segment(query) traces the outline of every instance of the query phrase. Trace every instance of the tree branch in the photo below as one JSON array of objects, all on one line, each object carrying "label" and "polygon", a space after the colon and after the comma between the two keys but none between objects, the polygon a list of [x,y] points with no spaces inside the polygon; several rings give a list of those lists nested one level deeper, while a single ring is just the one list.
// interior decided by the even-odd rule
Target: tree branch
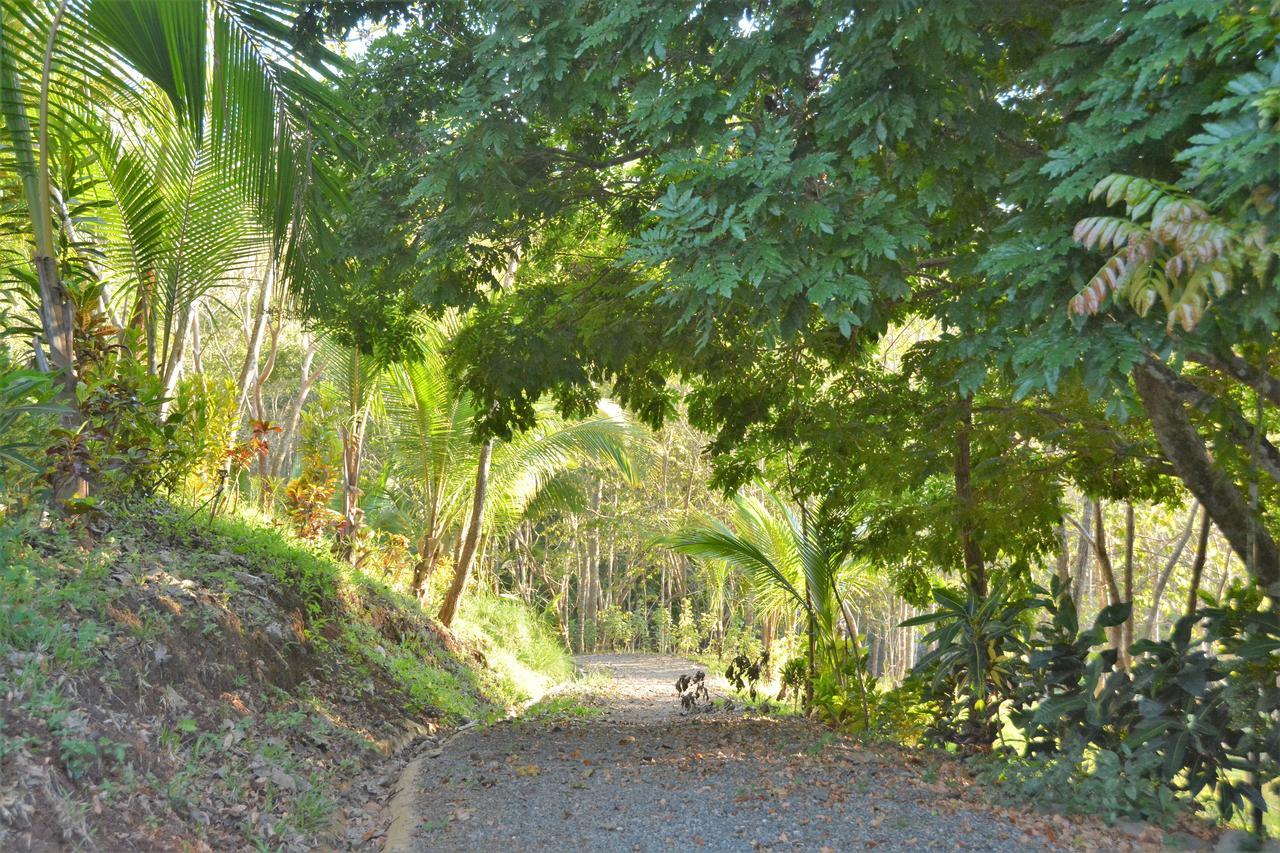
[{"label": "tree branch", "polygon": [[1256,368],[1243,358],[1233,353],[1221,355],[1203,351],[1198,351],[1185,354],[1186,360],[1209,368],[1247,385],[1260,393],[1273,405],[1280,406],[1280,380],[1271,374]]}]

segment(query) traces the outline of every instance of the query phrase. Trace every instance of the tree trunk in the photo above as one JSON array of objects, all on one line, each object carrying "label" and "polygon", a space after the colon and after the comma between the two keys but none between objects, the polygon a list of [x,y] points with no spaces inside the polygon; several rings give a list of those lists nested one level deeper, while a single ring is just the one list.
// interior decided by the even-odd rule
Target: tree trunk
[{"label": "tree trunk", "polygon": [[1132,370],[1135,386],[1165,455],[1178,475],[1201,504],[1233,549],[1243,560],[1250,575],[1273,600],[1280,599],[1280,550],[1270,532],[1251,508],[1245,495],[1226,473],[1215,465],[1207,452],[1204,442],[1190,421],[1182,402],[1171,386],[1167,367],[1150,358]]},{"label": "tree trunk", "polygon": [[348,392],[350,396],[346,420],[339,428],[343,452],[343,485],[342,498],[343,528],[338,538],[339,551],[342,557],[349,560],[353,555],[355,539],[363,521],[362,514],[358,504],[361,493],[359,487],[365,434],[370,412],[370,406],[362,383],[364,379],[359,362],[362,353],[357,349],[352,349],[349,356]]},{"label": "tree trunk", "polygon": [[262,342],[268,319],[267,307],[271,300],[274,278],[274,266],[269,260],[266,266],[253,313],[246,326],[246,353],[238,380],[237,412],[242,412],[247,404],[256,382]]},{"label": "tree trunk", "polygon": [[[1105,583],[1110,604],[1117,604],[1122,600],[1107,547],[1104,508],[1103,500],[1097,500],[1094,507],[1094,523],[1098,564],[1100,571]],[[1121,625],[1107,629],[1107,634],[1121,661],[1127,659],[1127,650],[1123,645],[1123,631]]]},{"label": "tree trunk", "polygon": [[194,311],[192,317],[191,324],[191,344],[192,370],[194,374],[199,376],[204,374],[203,357],[203,346],[201,336],[201,330],[198,311]]},{"label": "tree trunk", "polygon": [[1057,530],[1060,546],[1055,566],[1055,573],[1063,589],[1068,589],[1071,583],[1070,564],[1070,541],[1065,524],[1059,523]]},{"label": "tree trunk", "polygon": [[316,342],[312,338],[308,343],[301,365],[301,385],[286,417],[282,432],[277,439],[271,455],[271,476],[278,478],[286,477],[291,473],[284,464],[289,458],[294,438],[300,424],[301,415],[312,388],[319,375],[318,371],[313,374],[312,369],[316,351]]},{"label": "tree trunk", "polygon": [[[601,596],[599,567],[601,550],[599,523],[600,506],[603,494],[603,480],[598,478],[591,502],[593,528],[590,541],[587,571],[587,582],[586,621],[593,626],[597,624]],[[599,631],[595,630],[595,642],[599,643]]]},{"label": "tree trunk", "polygon": [[350,423],[343,426],[339,430],[342,443],[343,473],[342,511],[344,528],[339,538],[340,551],[344,559],[350,559],[354,545],[354,539],[362,523],[359,501],[360,494],[359,483],[363,451],[366,412],[357,412]]},{"label": "tree trunk", "polygon": [[1129,649],[1134,641],[1135,612],[1133,608],[1134,600],[1134,558],[1135,536],[1135,521],[1134,508],[1132,502],[1127,502],[1125,516],[1126,522],[1125,545],[1124,582],[1124,600],[1130,603],[1131,607],[1129,616],[1121,627],[1126,660],[1129,656]]},{"label": "tree trunk", "polygon": [[462,596],[470,574],[480,536],[486,497],[493,440],[489,439],[482,445],[477,466],[475,489],[467,532],[450,587],[446,595],[438,616],[439,622],[447,628],[451,626],[456,616]]},{"label": "tree trunk", "polygon": [[1230,549],[1226,549],[1221,574],[1215,595],[1215,599],[1220,602],[1230,577],[1230,569],[1232,553]]},{"label": "tree trunk", "polygon": [[971,481],[970,439],[972,430],[972,404],[969,396],[961,399],[961,422],[956,434],[956,450],[954,462],[954,477],[958,516],[958,523],[966,586],[983,598],[987,593],[987,581],[985,567],[975,525],[976,503]]},{"label": "tree trunk", "polygon": [[1209,516],[1206,512],[1202,517],[1193,566],[1185,615],[1193,615],[1197,609],[1199,589],[1207,556],[1207,549],[1211,525]]},{"label": "tree trunk", "polygon": [[433,538],[429,538],[421,544],[418,556],[414,563],[411,581],[411,588],[419,601],[425,601],[429,595],[430,583],[434,568],[437,544]]},{"label": "tree trunk", "polygon": [[195,307],[192,303],[183,306],[173,333],[172,343],[168,339],[168,333],[166,333],[166,349],[162,377],[162,399],[160,412],[162,417],[166,416],[172,403],[172,399],[181,376],[187,341],[195,315]]},{"label": "tree trunk", "polygon": [[1087,495],[1082,497],[1081,516],[1076,564],[1071,592],[1073,601],[1078,605],[1081,603],[1086,584],[1090,557],[1092,553],[1093,541],[1093,534],[1091,530],[1093,523],[1093,502]]},{"label": "tree trunk", "polygon": [[1194,504],[1172,552],[1162,570],[1156,579],[1152,594],[1152,604],[1144,632],[1144,637],[1150,639],[1157,625],[1160,605],[1164,590],[1175,566],[1184,550],[1191,533],[1199,506]]},{"label": "tree trunk", "polygon": [[[74,432],[80,425],[81,415],[76,391],[77,375],[74,345],[74,306],[60,278],[52,222],[52,194],[49,169],[48,110],[52,54],[68,1],[61,0],[52,20],[45,49],[38,107],[38,135],[34,142],[10,47],[0,26],[0,96],[3,100],[4,131],[14,155],[26,199],[35,248],[32,258],[37,277],[39,297],[39,315],[45,343],[49,349],[48,366],[58,373],[58,402],[66,409],[60,419],[64,428]],[[73,471],[53,484],[55,501],[87,496],[88,482]]]}]

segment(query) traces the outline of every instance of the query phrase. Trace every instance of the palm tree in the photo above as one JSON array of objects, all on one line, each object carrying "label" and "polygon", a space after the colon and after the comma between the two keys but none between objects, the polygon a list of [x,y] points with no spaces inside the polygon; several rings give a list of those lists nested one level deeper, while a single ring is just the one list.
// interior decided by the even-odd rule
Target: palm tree
[{"label": "palm tree", "polygon": [[210,155],[207,140],[197,140],[185,129],[167,99],[155,98],[147,122],[103,146],[101,159],[106,182],[116,203],[104,214],[105,255],[118,291],[113,295],[121,314],[143,327],[150,371],[161,377],[164,397],[171,397],[178,380],[192,319],[199,300],[218,286],[235,280],[257,267],[266,246],[266,234],[253,220],[252,210],[238,184],[238,176]]},{"label": "palm tree", "polygon": [[[292,49],[290,27],[302,4],[293,0],[0,0],[0,103],[4,141],[12,156],[26,210],[34,276],[18,276],[32,284],[38,324],[37,362],[44,363],[42,347],[49,348],[48,366],[59,373],[68,428],[75,428],[79,417],[75,391],[77,312],[94,311],[106,303],[104,274],[133,296],[136,310],[128,314],[154,331],[160,322],[165,353],[148,361],[170,392],[176,379],[194,298],[235,271],[246,254],[246,210],[287,276],[309,270],[303,258],[315,232],[318,187],[312,139],[337,127],[330,76],[334,57],[315,52],[303,58]],[[101,232],[70,213],[75,190],[53,166],[67,162],[93,174],[106,188],[92,186]],[[83,491],[83,482],[58,488],[61,495]],[[93,261],[104,254],[113,267],[101,271]]]},{"label": "palm tree", "polygon": [[751,582],[760,612],[779,616],[799,609],[807,617],[810,639],[810,682],[816,674],[816,657],[820,651],[832,675],[842,684],[851,673],[857,682],[864,718],[870,717],[861,666],[847,667],[849,657],[862,655],[857,622],[845,594],[861,590],[860,564],[852,558],[837,513],[824,502],[813,516],[795,512],[779,495],[765,488],[761,500],[740,493],[735,498],[734,526],[709,517],[664,539],[664,545],[698,560],[720,560],[742,571]]},{"label": "palm tree", "polygon": [[377,353],[367,354],[354,347],[345,345],[331,339],[324,339],[319,349],[319,357],[324,374],[343,402],[344,410],[338,426],[342,447],[342,529],[339,536],[339,548],[345,558],[352,557],[352,544],[363,522],[363,513],[359,506],[361,474],[364,460],[366,438],[371,418],[381,412],[383,379],[388,367],[386,359]]},{"label": "palm tree", "polygon": [[619,409],[605,403],[596,416],[581,420],[559,418],[550,406],[539,406],[538,427],[505,440],[476,442],[473,425],[478,411],[473,397],[450,380],[441,351],[456,325],[451,320],[425,333],[417,359],[389,367],[383,392],[394,475],[387,484],[388,493],[401,525],[416,532],[417,557],[412,584],[419,597],[426,597],[437,563],[451,548],[456,556],[454,577],[440,612],[440,622],[450,626],[477,557],[485,542],[512,530],[538,498],[555,486],[559,474],[580,464],[608,465],[630,482],[638,482],[637,446],[641,436]]}]

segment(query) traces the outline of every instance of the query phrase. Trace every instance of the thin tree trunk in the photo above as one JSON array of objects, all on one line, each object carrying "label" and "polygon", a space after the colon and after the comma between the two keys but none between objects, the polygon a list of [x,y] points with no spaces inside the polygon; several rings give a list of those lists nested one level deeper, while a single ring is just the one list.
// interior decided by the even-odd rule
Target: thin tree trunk
[{"label": "thin tree trunk", "polygon": [[263,400],[263,391],[273,372],[277,360],[281,330],[279,321],[269,324],[271,329],[270,342],[266,362],[260,370],[255,371],[255,376],[252,383],[253,406],[256,418],[260,420],[266,420],[266,412]]},{"label": "thin tree trunk", "polygon": [[1196,515],[1200,507],[1194,503],[1173,550],[1157,578],[1152,594],[1152,602],[1144,632],[1144,637],[1150,639],[1157,625],[1159,612],[1159,608],[1165,587],[1190,537]]},{"label": "thin tree trunk", "polygon": [[1093,534],[1091,529],[1093,524],[1093,502],[1086,494],[1082,499],[1077,556],[1071,593],[1074,602],[1080,605],[1085,589],[1086,577],[1093,544]]},{"label": "thin tree trunk", "polygon": [[[74,345],[74,306],[61,280],[57,262],[52,219],[52,195],[49,165],[50,146],[48,137],[49,95],[53,51],[68,1],[61,0],[53,17],[44,55],[38,111],[37,137],[34,142],[10,47],[0,27],[0,97],[4,98],[6,118],[4,129],[14,155],[26,198],[35,249],[31,260],[36,271],[39,295],[39,314],[45,342],[49,349],[48,366],[58,373],[58,400],[64,409],[61,419],[63,427],[72,431],[79,427],[81,416],[76,390],[77,374]],[[80,475],[72,473],[54,484],[54,500],[87,496],[89,484]]]},{"label": "thin tree trunk", "polygon": [[199,315],[197,310],[192,317],[191,340],[192,372],[196,375],[204,375],[203,356],[203,348]]},{"label": "thin tree trunk", "polygon": [[475,488],[468,529],[450,587],[446,595],[437,619],[447,628],[451,627],[457,613],[461,599],[469,577],[479,541],[485,504],[493,440],[489,439],[482,445],[477,466]]},{"label": "thin tree trunk", "polygon": [[1195,556],[1192,568],[1192,572],[1185,615],[1192,615],[1197,611],[1198,595],[1206,559],[1211,523],[1207,511],[1202,517]]},{"label": "thin tree trunk", "polygon": [[1214,598],[1220,602],[1230,577],[1230,568],[1232,552],[1229,548],[1225,550],[1225,556],[1218,586]]},{"label": "thin tree trunk", "polygon": [[1122,626],[1123,642],[1125,651],[1124,656],[1127,662],[1130,656],[1129,650],[1134,641],[1135,614],[1134,609],[1134,559],[1135,537],[1135,516],[1132,502],[1127,502],[1125,509],[1126,528],[1125,537],[1124,592],[1124,600],[1131,605],[1129,615]]},{"label": "thin tree trunk", "polygon": [[353,542],[361,523],[359,503],[360,490],[359,486],[367,412],[367,408],[355,413],[351,422],[341,427],[339,431],[343,448],[343,480],[342,507],[344,530],[339,538],[343,557],[349,559],[352,555]]},{"label": "thin tree trunk", "polygon": [[261,352],[261,346],[268,319],[267,307],[271,300],[274,278],[274,265],[268,260],[264,273],[254,311],[247,327],[246,354],[238,380],[238,390],[237,411],[242,412],[248,403],[250,395],[255,384]]},{"label": "thin tree trunk", "polygon": [[271,476],[279,478],[287,476],[290,472],[286,469],[284,464],[287,459],[300,423],[301,415],[313,386],[320,374],[318,370],[314,375],[312,370],[317,348],[315,339],[309,339],[301,365],[301,385],[286,417],[282,431],[276,440],[271,457]]},{"label": "thin tree trunk", "polygon": [[[593,492],[590,506],[592,513],[593,527],[588,552],[589,556],[587,570],[587,604],[586,620],[594,627],[598,621],[599,606],[601,595],[600,591],[599,568],[601,545],[599,523],[600,506],[603,494],[603,479],[597,479],[596,487]],[[595,630],[596,643],[599,643],[599,631]]]},{"label": "thin tree trunk", "polygon": [[161,417],[166,416],[172,404],[172,399],[181,376],[187,341],[194,318],[194,305],[188,304],[183,306],[179,316],[177,325],[173,332],[171,345],[166,331],[166,344],[165,357],[162,375],[162,390]]},{"label": "thin tree trunk", "polygon": [[572,643],[569,629],[568,599],[568,588],[570,577],[567,571],[560,582],[560,590],[555,603],[558,626],[566,648],[571,647]]},{"label": "thin tree trunk", "polygon": [[977,507],[971,480],[971,453],[970,440],[972,429],[972,402],[968,396],[961,399],[961,420],[956,435],[956,449],[954,463],[954,478],[958,516],[958,523],[966,586],[983,598],[987,593],[987,577],[981,549],[978,541],[975,520]]},{"label": "thin tree trunk", "polygon": [[1060,546],[1055,567],[1055,573],[1063,589],[1069,589],[1071,580],[1070,567],[1070,541],[1065,524],[1059,523],[1057,530]]},{"label": "thin tree trunk", "polygon": [[[1110,604],[1117,604],[1122,600],[1107,547],[1104,507],[1103,500],[1097,500],[1094,507],[1094,522],[1098,565],[1106,587]],[[1123,632],[1121,626],[1106,629],[1112,645],[1117,651],[1122,662],[1127,656],[1127,650],[1123,647]]]}]

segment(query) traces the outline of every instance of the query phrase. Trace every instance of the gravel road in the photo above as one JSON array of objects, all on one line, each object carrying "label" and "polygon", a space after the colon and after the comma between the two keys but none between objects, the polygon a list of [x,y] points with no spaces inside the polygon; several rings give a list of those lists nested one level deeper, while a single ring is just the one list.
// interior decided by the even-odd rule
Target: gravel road
[{"label": "gravel road", "polygon": [[1054,849],[1055,824],[1041,816],[1024,815],[976,802],[959,767],[932,764],[905,750],[860,747],[811,722],[793,717],[765,717],[724,710],[682,717],[673,686],[679,674],[695,671],[696,665],[670,658],[645,655],[605,655],[580,657],[580,666],[605,670],[613,679],[581,700],[597,705],[593,717],[511,721],[465,733],[425,766],[417,782],[416,825],[409,848],[418,851],[639,850],[689,849],[714,851],[771,850],[1037,850]]}]

